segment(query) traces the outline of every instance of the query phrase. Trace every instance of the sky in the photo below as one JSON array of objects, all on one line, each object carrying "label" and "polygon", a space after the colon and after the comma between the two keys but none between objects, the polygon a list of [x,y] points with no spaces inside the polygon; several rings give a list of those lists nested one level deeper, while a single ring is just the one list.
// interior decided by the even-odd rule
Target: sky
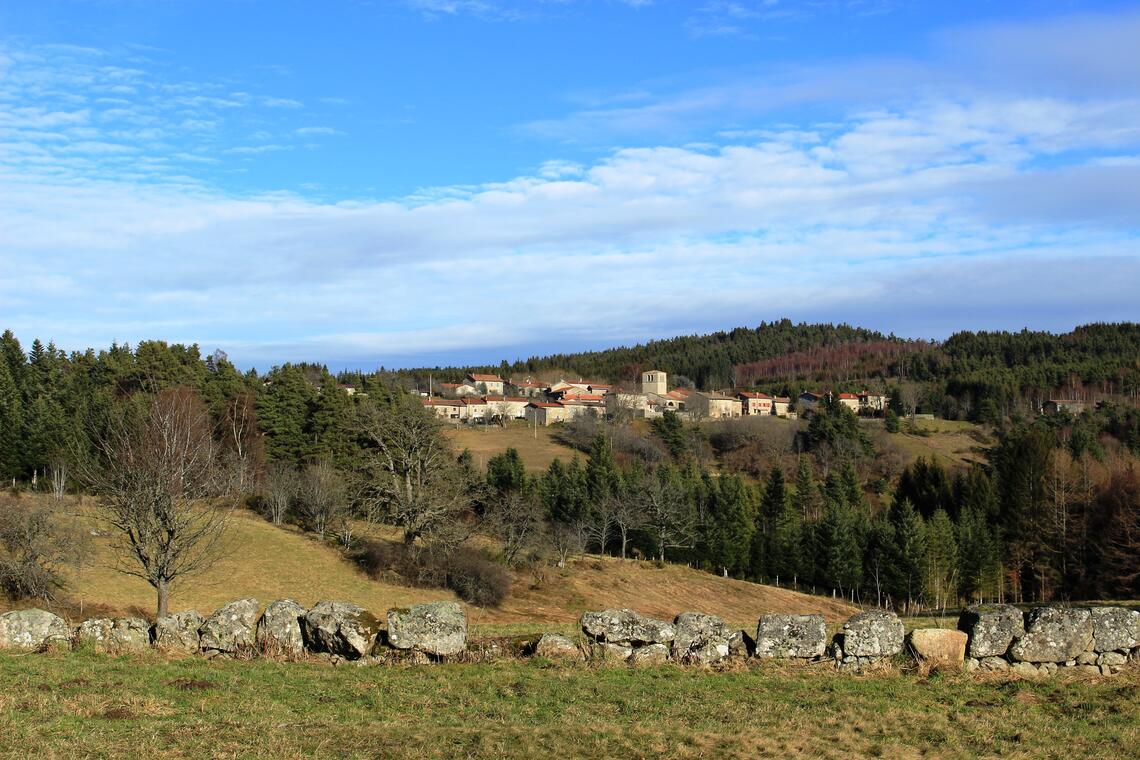
[{"label": "sky", "polygon": [[482,364],[789,319],[844,322],[906,337],[941,338],[962,329],[1070,329],[1079,323],[1140,320],[1140,5],[1116,2],[837,0],[232,0],[8,0],[0,5],[0,326],[73,350],[155,338],[224,350],[241,367],[307,360],[342,368]]}]

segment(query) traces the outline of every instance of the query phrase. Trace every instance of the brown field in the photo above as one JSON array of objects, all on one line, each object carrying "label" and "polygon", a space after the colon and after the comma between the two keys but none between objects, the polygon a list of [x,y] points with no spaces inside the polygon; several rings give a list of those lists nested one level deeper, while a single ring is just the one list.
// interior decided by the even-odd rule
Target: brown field
[{"label": "brown field", "polygon": [[[208,612],[233,599],[251,596],[265,602],[289,597],[306,606],[323,599],[344,599],[381,612],[390,607],[431,600],[455,598],[449,591],[411,588],[371,580],[340,555],[336,549],[292,528],[274,526],[252,512],[238,509],[232,514],[222,558],[208,572],[172,590],[171,611],[192,608]],[[82,615],[88,606],[113,612],[153,613],[155,598],[152,589],[145,581],[116,572],[110,536],[92,537],[92,555],[81,571],[68,577],[71,615]],[[90,530],[100,528],[90,508],[80,508],[75,517]]]},{"label": "brown field", "polygon": [[883,428],[883,423],[877,420],[864,423],[878,452],[897,451],[906,464],[921,456],[930,459],[934,459],[944,466],[955,466],[984,461],[986,449],[993,444],[992,437],[984,427],[969,422],[944,420],[920,420],[916,424],[922,434],[907,433],[906,420],[902,421],[902,430],[896,434],[889,434]]},{"label": "brown field", "polygon": [[504,428],[460,426],[447,428],[447,434],[457,451],[469,450],[473,456],[477,467],[482,468],[490,457],[503,452],[512,447],[518,450],[528,471],[535,472],[545,471],[556,458],[567,462],[576,455],[585,460],[584,455],[553,440],[553,429],[540,427],[537,431],[518,421]]}]

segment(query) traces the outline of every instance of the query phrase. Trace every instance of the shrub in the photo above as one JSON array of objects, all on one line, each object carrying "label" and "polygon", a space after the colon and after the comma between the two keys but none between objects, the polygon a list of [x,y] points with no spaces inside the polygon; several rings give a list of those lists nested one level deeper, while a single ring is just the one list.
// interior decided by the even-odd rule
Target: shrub
[{"label": "shrub", "polygon": [[512,578],[505,568],[489,560],[473,549],[461,548],[440,560],[440,569],[444,575],[444,586],[454,592],[465,601],[476,605],[497,607],[504,601],[510,590]]},{"label": "shrub", "polygon": [[10,501],[0,506],[0,587],[8,597],[14,600],[37,599],[51,602],[63,585],[61,571],[64,566],[78,564],[83,558],[86,546],[86,535],[66,521],[57,510],[34,503]]},{"label": "shrub", "polygon": [[373,579],[379,578],[386,572],[396,572],[407,584],[419,587],[446,588],[454,592],[464,601],[482,606],[498,606],[508,595],[512,582],[512,576],[503,566],[491,560],[478,550],[468,547],[459,547],[448,551],[418,547],[384,540],[365,540],[350,556]]}]

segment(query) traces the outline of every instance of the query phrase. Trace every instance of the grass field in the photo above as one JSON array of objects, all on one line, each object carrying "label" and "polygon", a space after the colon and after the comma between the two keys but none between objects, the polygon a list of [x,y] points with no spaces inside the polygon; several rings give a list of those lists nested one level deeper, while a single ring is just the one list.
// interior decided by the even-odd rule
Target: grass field
[{"label": "grass field", "polygon": [[869,430],[873,430],[872,439],[878,451],[895,450],[900,454],[904,462],[908,463],[918,457],[933,458],[948,467],[983,461],[985,449],[992,444],[992,439],[982,427],[969,422],[936,419],[932,420],[919,419],[915,422],[921,434],[907,433],[907,421],[903,421],[900,433],[888,434],[879,420],[865,423]]},{"label": "grass field", "polygon": [[[468,616],[476,630],[526,632],[571,628],[583,610],[628,607],[669,620],[680,611],[692,610],[715,614],[746,629],[754,629],[758,616],[766,612],[821,612],[833,623],[855,612],[841,601],[725,578],[677,565],[656,566],[654,562],[591,556],[570,561],[567,568],[546,567],[538,572],[518,571],[510,594],[500,609],[467,607]],[[254,513],[239,509],[232,514],[224,556],[213,569],[173,590],[171,610],[194,608],[205,614],[236,598],[253,596],[264,604],[279,598],[291,598],[307,606],[325,598],[351,601],[381,615],[391,607],[455,597],[447,590],[411,588],[401,584],[370,579],[329,543],[323,543],[295,529],[272,525]],[[70,603],[62,613],[78,622],[86,617],[113,614],[152,615],[155,595],[144,581],[116,572],[110,537],[92,537],[93,554],[82,571],[68,578]],[[89,530],[99,526],[89,505],[73,509],[76,518]],[[377,533],[391,539],[398,534],[392,529],[376,528]]]},{"label": "grass field", "polygon": [[819,666],[753,665],[719,673],[668,666],[644,671],[517,661],[483,664],[361,668],[265,661],[164,660],[156,656],[113,658],[76,653],[0,657],[0,755],[11,757],[281,757],[550,758],[962,757],[1136,757],[1140,743],[1140,675],[1136,670],[1110,678],[1023,680],[1010,676],[971,677],[954,674],[842,675]]},{"label": "grass field", "polygon": [[492,426],[463,426],[447,428],[447,435],[457,451],[470,450],[477,466],[482,468],[490,457],[513,447],[518,451],[528,471],[537,472],[546,470],[552,461],[559,458],[568,463],[576,454],[584,460],[585,456],[574,450],[555,441],[553,437],[554,431],[549,427],[531,428],[520,422],[514,422],[503,428]]},{"label": "grass field", "polygon": [[[438,599],[455,599],[451,592],[434,589],[416,589],[369,579],[332,547],[292,528],[274,526],[259,516],[243,509],[232,512],[221,560],[204,574],[174,588],[171,607],[174,611],[193,608],[206,613],[236,598],[252,596],[264,603],[281,598],[292,598],[306,606],[329,598],[349,600],[375,611],[384,612],[390,607]],[[92,537],[92,556],[80,572],[71,574],[67,594],[72,600],[71,616],[85,616],[87,606],[102,613],[152,614],[155,602],[153,589],[142,580],[117,573],[109,536]],[[76,518],[91,530],[99,527],[90,509],[78,509]]]}]

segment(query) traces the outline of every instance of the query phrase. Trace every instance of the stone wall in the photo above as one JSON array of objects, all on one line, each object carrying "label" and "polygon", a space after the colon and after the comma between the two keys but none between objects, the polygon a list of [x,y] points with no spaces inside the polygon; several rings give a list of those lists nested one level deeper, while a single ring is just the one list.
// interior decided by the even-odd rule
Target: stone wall
[{"label": "stone wall", "polygon": [[697,612],[681,612],[671,621],[655,619],[629,609],[586,612],[579,621],[582,635],[578,641],[555,632],[509,640],[469,641],[464,609],[454,602],[437,602],[389,610],[383,620],[355,604],[324,600],[307,609],[293,600],[276,600],[262,609],[255,598],[235,600],[205,617],[192,609],[159,619],[153,625],[139,618],[90,619],[73,628],[55,614],[41,610],[21,610],[0,615],[0,648],[35,651],[81,647],[112,655],[155,649],[214,657],[324,658],[335,663],[379,664],[394,661],[429,662],[511,654],[578,661],[593,661],[641,666],[671,663],[712,667],[733,660],[782,660],[810,662],[855,672],[889,667],[915,660],[973,671],[1007,671],[1034,678],[1069,668],[1068,672],[1111,675],[1132,664],[1140,664],[1140,612],[1118,607],[1069,608],[1041,606],[1026,614],[1011,605],[974,606],[962,611],[957,629],[917,629],[904,636],[903,622],[891,611],[871,610],[855,614],[829,639],[823,615],[762,615],[754,632],[735,630],[718,617]]}]

